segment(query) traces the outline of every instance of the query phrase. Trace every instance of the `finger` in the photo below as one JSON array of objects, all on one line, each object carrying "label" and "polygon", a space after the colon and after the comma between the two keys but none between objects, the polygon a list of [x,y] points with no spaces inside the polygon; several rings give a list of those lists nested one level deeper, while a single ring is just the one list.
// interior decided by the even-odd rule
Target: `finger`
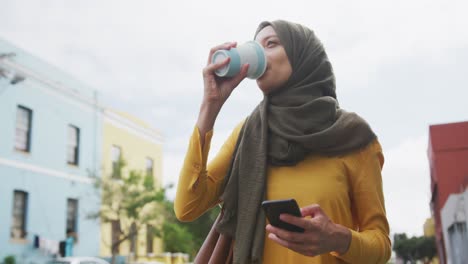
[{"label": "finger", "polygon": [[204,76],[211,74],[215,71],[219,69],[220,69],[228,64],[229,64],[230,58],[231,57],[227,57],[227,58],[220,62],[216,63],[210,64],[206,67],[204,68],[203,72]]},{"label": "finger", "polygon": [[305,241],[306,238],[303,233],[293,232],[289,231],[273,226],[270,223],[266,228],[267,231],[286,241],[290,242],[294,242],[299,244],[303,244],[307,241]]},{"label": "finger", "polygon": [[220,45],[214,47],[210,49],[209,56],[208,55],[208,60],[207,64],[210,64],[212,59],[212,55],[218,50],[228,50],[232,48],[232,47],[236,47],[237,43],[238,42],[227,42]]},{"label": "finger", "polygon": [[321,208],[318,204],[314,204],[301,208],[301,213],[303,217],[308,216],[314,217],[317,215],[322,214],[322,215],[324,214]]},{"label": "finger", "polygon": [[271,232],[268,236],[268,238],[282,246],[297,252],[303,254],[304,251],[305,253],[305,249],[304,245],[293,242],[290,242],[283,239],[272,233]]},{"label": "finger", "polygon": [[310,219],[307,219],[302,217],[298,217],[288,214],[281,214],[280,216],[280,220],[302,228],[306,230],[310,230],[314,228],[311,226]]}]

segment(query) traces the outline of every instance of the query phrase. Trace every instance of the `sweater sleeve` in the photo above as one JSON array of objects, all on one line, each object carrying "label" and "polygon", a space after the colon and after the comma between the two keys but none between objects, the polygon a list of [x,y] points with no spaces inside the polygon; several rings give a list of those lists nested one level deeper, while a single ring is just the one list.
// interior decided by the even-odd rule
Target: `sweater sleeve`
[{"label": "sweater sleeve", "polygon": [[389,237],[389,225],[386,217],[381,172],[384,161],[382,150],[380,145],[376,140],[362,151],[353,156],[349,166],[351,189],[352,212],[355,224],[355,228],[351,229],[352,237],[350,246],[347,252],[343,255],[333,252],[332,254],[349,263],[386,263],[390,257],[391,253],[391,243]]},{"label": "sweater sleeve", "polygon": [[174,205],[176,217],[181,221],[193,221],[209,209],[219,203],[219,196],[221,195],[223,180],[228,170],[238,137],[243,124],[242,121],[233,131],[213,160],[207,166],[207,160],[213,131],[208,131],[205,136],[205,145],[201,147],[200,133],[196,125],[193,131],[183,165],[180,173]]}]

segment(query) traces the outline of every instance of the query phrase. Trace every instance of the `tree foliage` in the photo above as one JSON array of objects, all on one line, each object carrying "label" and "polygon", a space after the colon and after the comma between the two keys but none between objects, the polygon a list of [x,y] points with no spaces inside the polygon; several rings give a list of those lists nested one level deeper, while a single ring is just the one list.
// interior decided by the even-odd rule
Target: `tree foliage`
[{"label": "tree foliage", "polygon": [[11,255],[7,256],[4,259],[4,264],[15,264],[16,262],[15,257]]},{"label": "tree foliage", "polygon": [[[126,164],[122,159],[117,166],[117,177],[94,177],[95,187],[99,196],[101,201],[101,205],[99,210],[88,215],[89,218],[99,219],[103,223],[110,223],[118,220],[120,228],[120,233],[117,240],[111,241],[112,261],[114,263],[118,248],[124,241],[134,239],[138,232],[143,229],[152,230],[154,236],[161,236],[161,228],[165,212],[164,204],[165,198],[165,188],[155,188],[153,176],[144,174],[139,171],[132,170],[125,174],[121,174]],[[154,228],[147,228],[149,226]]]},{"label": "tree foliage", "polygon": [[403,259],[404,263],[408,262],[414,263],[418,260],[422,261],[427,262],[433,259],[437,254],[435,241],[435,237],[424,237],[426,236],[418,237],[414,237],[408,238],[405,233],[394,234],[394,242],[393,249],[397,255],[399,257]]},{"label": "tree foliage", "polygon": [[163,231],[164,251],[169,252],[180,252],[191,253],[194,248],[194,241],[193,236],[188,230],[185,226],[180,225],[179,223],[166,221],[163,225]]},{"label": "tree foliage", "polygon": [[[127,174],[123,173],[123,169],[126,165],[125,160],[120,160],[115,169],[117,170],[115,174],[116,178],[109,177],[99,178],[95,177],[95,186],[100,196],[101,202],[101,207],[99,211],[89,214],[88,217],[98,219],[103,223],[109,223],[118,220],[121,226],[121,233],[118,240],[112,242],[112,245],[108,245],[112,250],[112,261],[114,261],[119,245],[127,240],[131,240],[140,230],[151,224],[152,236],[162,238],[163,242],[164,251],[169,252],[180,252],[187,253],[194,257],[204,241],[220,211],[219,207],[215,207],[204,214],[194,221],[185,223],[178,221],[175,215],[173,201],[166,198],[165,191],[173,186],[157,189],[154,186],[154,178],[150,175],[144,175],[140,172],[136,171],[129,171]],[[135,228],[130,228],[133,223]]]},{"label": "tree foliage", "polygon": [[163,240],[165,251],[177,252],[189,253],[193,258],[203,243],[220,211],[219,207],[215,207],[211,209],[197,219],[191,222],[182,222],[178,221],[175,215],[172,201],[166,200],[166,208],[167,212],[166,219],[163,230]]}]

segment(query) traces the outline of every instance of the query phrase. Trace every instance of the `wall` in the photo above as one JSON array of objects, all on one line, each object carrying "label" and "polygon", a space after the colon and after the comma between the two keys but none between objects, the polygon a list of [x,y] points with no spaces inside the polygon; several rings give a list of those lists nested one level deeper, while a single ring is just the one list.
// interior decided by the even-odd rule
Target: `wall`
[{"label": "wall", "polygon": [[[75,247],[75,255],[97,255],[99,246],[99,221],[87,219],[87,214],[99,209],[100,199],[95,190],[89,177],[92,174],[99,176],[99,165],[101,161],[101,151],[102,117],[97,93],[92,89],[82,84],[48,64],[7,42],[0,39],[0,53],[16,53],[14,57],[0,60],[0,67],[19,73],[24,76],[25,80],[14,85],[4,78],[0,78],[0,202],[0,259],[7,255],[15,254],[18,260],[36,260],[49,258],[32,247],[32,243],[34,235],[57,241],[65,239],[67,198],[78,199],[78,242]],[[20,190],[28,192],[29,197],[26,228],[28,233],[26,239],[14,241],[10,239],[10,230],[12,218],[13,190]],[[32,121],[31,148],[29,153],[19,151],[14,148],[15,141],[16,113],[18,104],[33,110]],[[69,123],[80,128],[80,149],[78,166],[68,165],[66,159],[67,130]]]}]

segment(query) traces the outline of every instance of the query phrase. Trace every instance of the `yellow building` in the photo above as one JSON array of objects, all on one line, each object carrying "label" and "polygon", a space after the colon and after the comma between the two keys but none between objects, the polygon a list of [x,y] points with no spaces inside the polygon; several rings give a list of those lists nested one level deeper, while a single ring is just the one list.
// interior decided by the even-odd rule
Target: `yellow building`
[{"label": "yellow building", "polygon": [[[427,237],[434,237],[435,235],[435,224],[434,219],[432,216],[431,218],[427,218],[424,224],[424,236]],[[439,264],[439,260],[437,256],[429,263],[434,264]]]},{"label": "yellow building", "polygon": [[[122,171],[121,175],[126,175],[131,170],[139,171],[147,175],[153,175],[155,188],[160,188],[162,184],[162,138],[159,132],[153,129],[143,122],[127,114],[113,110],[108,109],[104,109],[103,117],[103,142],[102,177],[116,177],[116,173],[115,166],[122,158],[126,164]],[[161,252],[162,248],[161,240],[147,236],[147,229],[152,227],[148,226],[145,228],[140,228],[135,239],[126,241],[121,244],[118,249],[118,255],[125,256],[130,256],[134,260],[146,260],[148,257]],[[121,221],[114,221],[110,223],[101,223],[100,256],[111,256],[111,248],[112,242],[119,238],[119,230],[124,229],[127,224],[120,226],[126,220],[121,218]]]},{"label": "yellow building", "polygon": [[435,226],[434,219],[432,216],[431,218],[427,218],[424,224],[424,236],[429,237],[435,236]]}]

